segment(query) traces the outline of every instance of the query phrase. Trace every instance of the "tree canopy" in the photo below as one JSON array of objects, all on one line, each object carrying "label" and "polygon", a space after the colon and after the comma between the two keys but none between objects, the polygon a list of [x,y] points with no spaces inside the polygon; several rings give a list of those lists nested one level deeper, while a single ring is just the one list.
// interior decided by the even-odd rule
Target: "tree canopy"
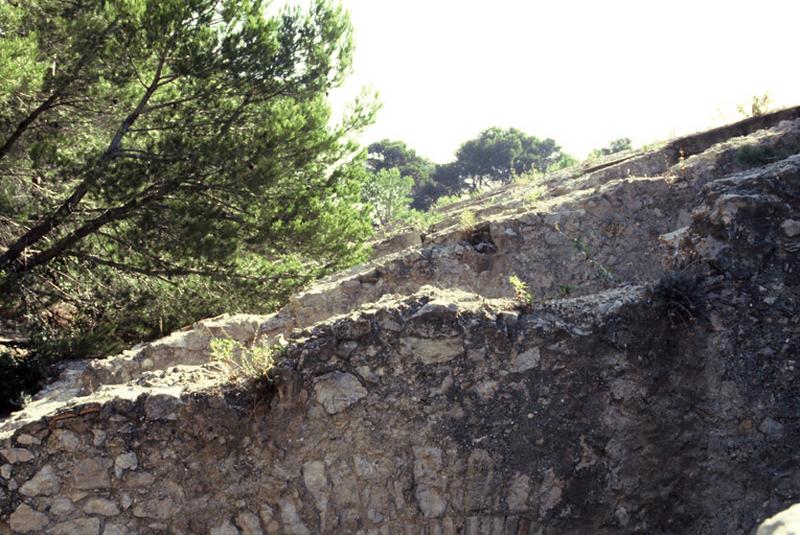
[{"label": "tree canopy", "polygon": [[363,186],[363,195],[366,201],[372,206],[376,219],[381,226],[406,216],[412,200],[411,193],[415,183],[411,176],[402,176],[399,169],[394,166],[370,173]]},{"label": "tree canopy", "polygon": [[513,176],[525,173],[533,169],[543,172],[562,157],[561,149],[554,140],[548,138],[541,140],[534,136],[530,136],[515,128],[504,129],[493,127],[483,131],[475,138],[467,141],[458,149],[451,173],[456,173],[472,192],[491,182],[509,183]]},{"label": "tree canopy", "polygon": [[[358,209],[362,157],[347,135],[370,122],[374,111],[370,103],[358,103],[339,126],[331,126],[326,94],[349,73],[353,50],[348,13],[327,1],[317,0],[306,11],[293,7],[270,13],[264,0],[33,0],[0,5],[0,209],[0,277],[5,291],[1,306],[46,311],[66,302],[111,324],[112,311],[121,299],[132,309],[172,306],[157,319],[147,318],[145,331],[173,327],[197,315],[220,312],[220,302],[240,298],[251,311],[273,307],[300,283],[363,258],[363,239],[370,231],[369,218]],[[190,294],[194,306],[190,312],[184,306]]]},{"label": "tree canopy", "polygon": [[402,177],[412,177],[413,182],[411,206],[416,209],[428,209],[437,196],[441,196],[431,176],[436,167],[433,162],[419,155],[402,141],[385,139],[368,145],[368,169],[374,173],[389,169],[397,169]]}]

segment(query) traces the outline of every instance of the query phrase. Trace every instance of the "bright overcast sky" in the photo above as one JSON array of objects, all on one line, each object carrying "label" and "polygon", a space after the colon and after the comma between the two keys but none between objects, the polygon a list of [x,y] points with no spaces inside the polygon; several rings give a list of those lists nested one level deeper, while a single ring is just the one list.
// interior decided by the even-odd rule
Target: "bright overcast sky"
[{"label": "bright overcast sky", "polygon": [[383,107],[375,124],[360,137],[365,144],[382,138],[401,139],[420,154],[441,163],[451,160],[458,146],[489,126],[516,127],[537,137],[552,137],[568,152],[581,156],[615,138],[628,136],[638,145],[736,120],[736,105],[768,91],[775,106],[800,105],[800,0],[717,1],[695,0],[582,1],[572,0],[343,0],[355,28],[356,55],[353,73],[344,88],[331,95],[336,109],[367,85],[379,91]]}]

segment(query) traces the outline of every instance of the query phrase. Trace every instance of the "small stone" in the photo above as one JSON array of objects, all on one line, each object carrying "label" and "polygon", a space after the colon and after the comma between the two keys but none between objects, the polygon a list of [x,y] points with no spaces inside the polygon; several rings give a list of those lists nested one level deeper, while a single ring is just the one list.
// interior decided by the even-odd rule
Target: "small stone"
[{"label": "small stone", "polygon": [[324,513],[327,509],[327,497],[325,493],[327,485],[327,481],[324,462],[320,461],[309,461],[304,464],[302,471],[305,485],[314,498],[319,512]]},{"label": "small stone", "polygon": [[219,527],[210,529],[209,531],[209,535],[240,535],[240,532],[227,518]]},{"label": "small stone", "polygon": [[23,448],[10,448],[6,449],[0,450],[0,454],[6,459],[8,463],[13,464],[20,462],[28,462],[34,459],[35,456],[28,450]]},{"label": "small stone", "polygon": [[172,421],[177,420],[178,416],[177,412],[182,403],[180,399],[167,394],[155,394],[147,397],[144,404],[145,414],[147,419],[152,420]]},{"label": "small stone", "polygon": [[356,340],[370,333],[371,328],[371,324],[369,320],[361,318],[348,318],[335,323],[332,327],[334,335],[340,340]]},{"label": "small stone", "polygon": [[475,386],[475,390],[478,394],[483,400],[490,400],[495,395],[497,388],[497,381],[491,380],[487,380],[481,382]]},{"label": "small stone", "polygon": [[118,455],[115,459],[114,466],[114,471],[117,478],[121,478],[125,470],[135,470],[138,466],[138,460],[136,454],[133,452],[129,452]]},{"label": "small stone", "polygon": [[415,484],[415,496],[418,505],[424,516],[428,518],[440,517],[446,509],[447,504],[443,497],[445,493],[445,481],[441,476],[443,462],[441,449],[430,447],[416,447],[413,449],[414,457],[413,473]]},{"label": "small stone", "polygon": [[38,445],[42,443],[40,439],[29,434],[25,434],[23,433],[16,437],[17,443],[21,445]]},{"label": "small stone", "polygon": [[59,519],[65,518],[75,510],[74,504],[68,499],[64,497],[55,497],[53,500],[49,508],[49,513]]},{"label": "small stone", "polygon": [[81,501],[89,495],[89,492],[81,490],[74,490],[69,493],[65,495],[74,502],[78,502]]},{"label": "small stone", "polygon": [[507,498],[507,503],[510,511],[515,512],[520,512],[528,509],[527,503],[530,487],[530,481],[528,476],[523,474],[516,474],[511,481]]},{"label": "small stone", "polygon": [[630,520],[630,516],[628,512],[625,507],[619,506],[615,511],[615,515],[620,525],[624,527],[627,526]]},{"label": "small stone", "polygon": [[157,497],[135,505],[132,509],[133,516],[140,518],[150,518],[160,520],[167,520],[173,516],[175,512],[174,508],[175,504],[173,499],[169,497],[165,498],[159,498]]},{"label": "small stone", "polygon": [[17,481],[12,479],[13,480],[10,480],[7,486],[9,491],[15,491],[18,489],[18,485]]},{"label": "small stone", "polygon": [[108,472],[108,467],[110,464],[110,460],[104,459],[101,460],[91,458],[82,460],[78,463],[74,470],[74,484],[77,489],[86,490],[102,488],[106,488],[110,486],[110,480]]},{"label": "small stone", "polygon": [[26,504],[22,503],[9,517],[9,525],[14,532],[23,533],[33,533],[40,532],[49,522],[48,517],[44,514],[36,511]]},{"label": "small stone", "polygon": [[418,359],[425,364],[438,364],[447,362],[456,357],[464,354],[464,349],[461,337],[456,337],[437,339],[432,339],[413,337],[401,338],[401,348],[405,354]]},{"label": "small stone", "polygon": [[553,469],[550,468],[545,472],[543,481],[539,489],[540,501],[540,514],[544,515],[548,511],[554,508],[561,500],[564,484],[563,480],[557,478]]},{"label": "small stone", "polygon": [[107,432],[97,429],[92,429],[93,437],[93,445],[96,447],[101,447],[105,443],[107,436]]},{"label": "small stone", "polygon": [[130,532],[128,530],[124,525],[112,524],[106,524],[103,530],[102,535],[129,535]]},{"label": "small stone", "polygon": [[402,330],[402,325],[396,321],[390,318],[384,318],[379,320],[378,324],[381,329],[388,331],[394,332],[398,332]]},{"label": "small stone", "polygon": [[539,347],[534,347],[526,351],[515,356],[511,363],[510,370],[511,372],[516,373],[529,370],[538,366],[541,358]]},{"label": "small stone", "polygon": [[259,516],[262,522],[267,527],[271,522],[275,522],[275,512],[270,506],[266,505],[262,505],[259,511]]},{"label": "small stone", "polygon": [[512,311],[501,311],[497,316],[499,321],[505,326],[513,328],[518,323],[519,317],[519,313]]},{"label": "small stone", "polygon": [[91,498],[83,506],[83,511],[88,514],[94,514],[104,516],[117,516],[120,512],[119,508],[116,503],[104,498]]},{"label": "small stone", "polygon": [[342,358],[346,358],[350,356],[354,350],[358,347],[358,343],[354,341],[343,341],[337,345],[336,350],[336,354]]},{"label": "small stone", "polygon": [[770,417],[766,417],[763,421],[759,427],[759,431],[771,437],[777,437],[781,435],[783,429],[783,425],[778,422]]},{"label": "small stone", "polygon": [[155,482],[155,478],[151,473],[141,471],[139,472],[129,472],[125,477],[124,483],[126,487],[131,488],[149,487]]},{"label": "small stone", "polygon": [[0,476],[1,476],[5,479],[10,479],[12,475],[13,469],[12,465],[10,464],[5,464],[1,466],[0,467]]},{"label": "small stone", "polygon": [[283,499],[279,503],[283,525],[285,533],[292,535],[310,535],[310,531],[303,523],[296,510],[294,503],[287,499]]},{"label": "small stone", "polygon": [[242,535],[263,535],[263,532],[260,526],[258,516],[249,511],[240,511],[236,518],[235,522],[241,531]]},{"label": "small stone", "polygon": [[73,431],[62,429],[58,429],[51,436],[47,443],[58,449],[71,452],[77,451],[81,445],[79,437]]},{"label": "small stone", "polygon": [[443,300],[432,300],[420,308],[411,318],[412,319],[424,317],[434,318],[449,317],[454,317],[458,311],[458,306],[454,303],[450,303]]},{"label": "small stone", "polygon": [[792,238],[800,235],[800,221],[790,219],[786,219],[781,225],[783,231],[786,236]]},{"label": "small stone", "polygon": [[43,495],[44,496],[50,496],[58,492],[60,485],[59,479],[55,471],[52,466],[48,464],[41,468],[32,478],[22,485],[20,491],[23,495],[31,497]]},{"label": "small stone", "polygon": [[328,414],[335,414],[340,412],[367,395],[367,392],[356,377],[350,374],[336,371],[320,376],[316,381],[314,385],[317,400],[325,409]]},{"label": "small stone", "polygon": [[97,518],[83,518],[60,523],[52,527],[47,533],[51,535],[100,535],[100,520]]},{"label": "small stone", "polygon": [[133,500],[130,494],[128,493],[122,493],[120,502],[123,509],[125,510],[129,509],[133,502]]},{"label": "small stone", "polygon": [[366,480],[374,480],[378,475],[377,463],[366,456],[357,454],[353,456],[353,463],[357,475]]}]

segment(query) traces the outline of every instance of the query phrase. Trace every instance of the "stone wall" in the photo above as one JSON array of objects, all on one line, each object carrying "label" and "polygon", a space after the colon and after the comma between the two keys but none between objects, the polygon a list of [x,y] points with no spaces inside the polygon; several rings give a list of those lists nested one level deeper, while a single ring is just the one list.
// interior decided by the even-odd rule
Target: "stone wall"
[{"label": "stone wall", "polygon": [[[686,534],[749,533],[759,522],[800,499],[798,358],[800,347],[800,155],[742,169],[732,156],[741,140],[682,163],[684,175],[618,179],[573,192],[522,213],[499,215],[464,233],[445,231],[425,244],[324,282],[273,317],[237,316],[209,319],[163,340],[96,363],[73,366],[25,410],[0,423],[0,532],[104,535],[174,533],[305,535],[315,533],[394,534]],[[233,381],[223,363],[209,362],[208,343],[212,337],[229,337],[244,343],[280,335],[287,343],[269,380]],[[531,305],[512,300],[506,282],[510,272],[526,278],[539,298]],[[797,128],[783,124],[784,133],[763,134],[763,145],[793,134]],[[613,278],[597,277],[598,265],[612,266]],[[558,285],[575,284],[569,295],[559,295]]]}]

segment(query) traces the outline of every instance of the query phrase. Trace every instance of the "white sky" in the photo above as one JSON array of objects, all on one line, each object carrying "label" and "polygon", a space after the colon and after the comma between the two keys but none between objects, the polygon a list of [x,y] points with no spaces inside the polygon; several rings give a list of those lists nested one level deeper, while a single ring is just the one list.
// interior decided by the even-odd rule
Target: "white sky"
[{"label": "white sky", "polygon": [[587,0],[343,0],[355,28],[356,55],[353,73],[344,87],[330,96],[336,110],[367,85],[379,91],[383,108],[376,121],[360,138],[365,144],[384,138],[401,139],[420,154],[440,163],[450,161],[459,145],[489,126],[516,127],[537,137],[552,137],[568,152],[581,156],[617,137],[631,137],[635,146],[737,120],[736,105],[768,91],[774,106],[800,105],[800,0],[715,1],[705,0]]}]

